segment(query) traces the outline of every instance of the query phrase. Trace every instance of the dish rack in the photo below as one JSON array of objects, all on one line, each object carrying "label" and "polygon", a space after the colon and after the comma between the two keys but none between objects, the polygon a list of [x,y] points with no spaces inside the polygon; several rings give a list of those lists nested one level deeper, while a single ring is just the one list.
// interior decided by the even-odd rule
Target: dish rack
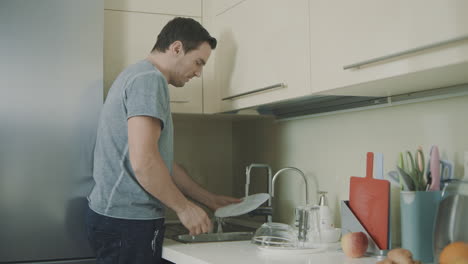
[{"label": "dish rack", "polygon": [[[368,247],[367,252],[373,255],[381,256],[386,255],[387,250],[383,250],[378,247],[376,243],[369,234],[351,210],[349,206],[349,201],[341,201],[341,219],[343,234],[351,232],[361,232],[365,233],[368,238]],[[391,245],[391,239],[388,244]]]}]

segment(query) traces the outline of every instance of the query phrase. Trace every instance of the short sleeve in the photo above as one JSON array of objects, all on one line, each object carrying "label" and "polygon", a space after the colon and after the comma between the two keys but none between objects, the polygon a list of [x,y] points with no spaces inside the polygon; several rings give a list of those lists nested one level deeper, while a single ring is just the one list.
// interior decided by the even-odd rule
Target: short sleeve
[{"label": "short sleeve", "polygon": [[153,73],[147,73],[136,76],[132,81],[130,81],[125,90],[124,99],[127,117],[127,119],[134,116],[150,116],[161,120],[163,128],[167,120],[168,112],[168,104],[169,100],[168,93],[168,89],[164,79],[160,75]]}]

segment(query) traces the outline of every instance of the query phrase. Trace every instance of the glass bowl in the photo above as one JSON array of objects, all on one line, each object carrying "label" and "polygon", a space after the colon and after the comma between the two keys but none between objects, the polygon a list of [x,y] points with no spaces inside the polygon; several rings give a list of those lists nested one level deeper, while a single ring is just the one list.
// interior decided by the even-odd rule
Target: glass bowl
[{"label": "glass bowl", "polygon": [[291,226],[286,224],[280,223],[270,222],[272,223],[265,223],[257,229],[251,241],[254,244],[261,247],[282,247],[280,248],[289,247],[296,247],[298,242],[297,234]]}]

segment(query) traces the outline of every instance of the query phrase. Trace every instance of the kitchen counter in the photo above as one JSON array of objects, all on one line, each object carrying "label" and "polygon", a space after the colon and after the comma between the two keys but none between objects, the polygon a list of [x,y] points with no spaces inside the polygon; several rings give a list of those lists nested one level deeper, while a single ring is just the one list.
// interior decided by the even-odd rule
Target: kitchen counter
[{"label": "kitchen counter", "polygon": [[298,255],[273,253],[260,251],[256,246],[247,241],[223,242],[201,243],[183,244],[170,239],[165,239],[163,250],[163,258],[177,264],[236,264],[240,263],[245,264],[278,264],[282,263],[293,264],[310,264],[314,263],[327,264],[374,264],[379,260],[375,257],[366,257],[355,259],[348,258],[341,252],[335,249],[324,252]]}]

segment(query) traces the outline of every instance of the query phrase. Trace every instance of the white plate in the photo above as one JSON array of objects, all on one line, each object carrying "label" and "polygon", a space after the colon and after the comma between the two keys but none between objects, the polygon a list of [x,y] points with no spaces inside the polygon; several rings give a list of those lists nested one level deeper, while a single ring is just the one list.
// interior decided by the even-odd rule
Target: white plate
[{"label": "white plate", "polygon": [[224,207],[220,208],[215,211],[215,217],[228,217],[241,215],[250,212],[258,207],[270,198],[270,195],[266,193],[259,193],[257,194],[251,195],[244,198],[242,202],[228,205]]}]

